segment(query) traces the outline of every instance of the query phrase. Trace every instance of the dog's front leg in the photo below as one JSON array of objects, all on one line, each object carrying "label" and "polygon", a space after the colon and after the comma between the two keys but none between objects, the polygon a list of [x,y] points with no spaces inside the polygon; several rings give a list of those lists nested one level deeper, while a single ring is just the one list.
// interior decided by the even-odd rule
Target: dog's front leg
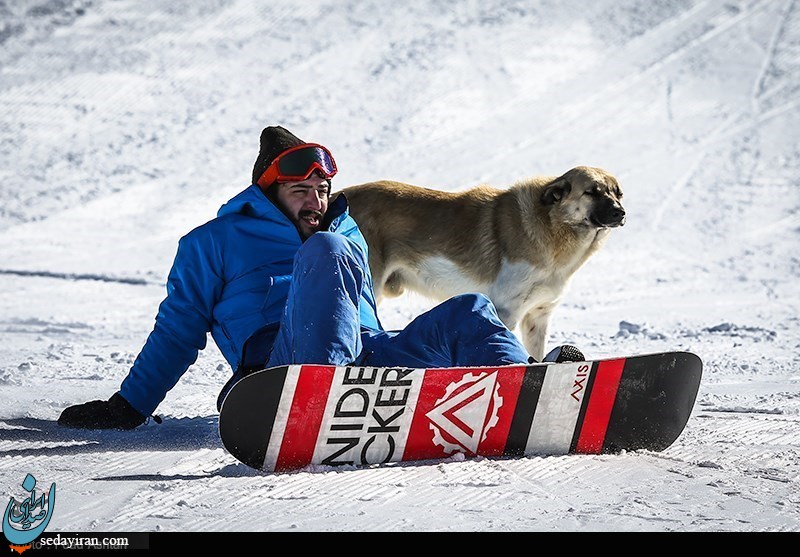
[{"label": "dog's front leg", "polygon": [[520,330],[524,346],[532,357],[538,361],[541,362],[545,354],[545,347],[548,331],[550,319],[550,313],[532,312],[526,314],[521,321]]}]

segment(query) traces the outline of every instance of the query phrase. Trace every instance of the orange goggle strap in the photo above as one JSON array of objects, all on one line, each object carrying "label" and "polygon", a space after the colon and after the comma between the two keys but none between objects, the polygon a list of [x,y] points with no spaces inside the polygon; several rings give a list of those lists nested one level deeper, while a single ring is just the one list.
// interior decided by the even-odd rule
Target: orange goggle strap
[{"label": "orange goggle strap", "polygon": [[313,172],[318,170],[326,179],[331,179],[338,171],[334,160],[329,150],[322,145],[311,143],[306,143],[288,149],[277,156],[257,181],[258,185],[265,188],[278,181],[302,181],[308,178]]}]

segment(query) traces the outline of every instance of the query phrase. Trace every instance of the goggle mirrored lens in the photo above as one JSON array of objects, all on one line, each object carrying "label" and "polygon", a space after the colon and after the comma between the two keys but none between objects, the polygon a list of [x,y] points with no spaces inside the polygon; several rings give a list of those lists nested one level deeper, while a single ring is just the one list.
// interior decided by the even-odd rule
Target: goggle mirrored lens
[{"label": "goggle mirrored lens", "polygon": [[281,175],[290,176],[306,176],[315,163],[320,166],[327,177],[333,176],[336,172],[336,165],[329,153],[325,150],[319,147],[311,147],[287,153],[278,162],[278,168]]}]

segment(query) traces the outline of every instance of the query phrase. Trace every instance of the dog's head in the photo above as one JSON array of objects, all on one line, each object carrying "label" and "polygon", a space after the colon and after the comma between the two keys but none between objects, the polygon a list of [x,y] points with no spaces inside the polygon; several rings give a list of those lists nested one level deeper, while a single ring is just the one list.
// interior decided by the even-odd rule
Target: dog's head
[{"label": "dog's head", "polygon": [[600,168],[580,166],[572,169],[546,186],[541,195],[542,204],[557,215],[561,221],[574,226],[586,226],[596,228],[610,228],[625,225],[625,211],[621,203],[623,194],[615,177]]}]

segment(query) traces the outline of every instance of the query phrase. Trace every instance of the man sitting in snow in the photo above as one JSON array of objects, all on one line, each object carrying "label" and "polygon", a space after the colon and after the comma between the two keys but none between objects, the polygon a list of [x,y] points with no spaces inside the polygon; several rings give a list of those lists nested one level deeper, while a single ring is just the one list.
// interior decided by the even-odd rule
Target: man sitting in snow
[{"label": "man sitting in snow", "polygon": [[456,296],[414,319],[403,331],[385,331],[378,320],[365,240],[348,212],[347,201],[341,194],[329,205],[331,180],[338,170],[330,151],[321,145],[303,142],[283,127],[266,127],[260,136],[260,151],[253,170],[253,184],[221,207],[216,218],[183,236],[167,282],[167,296],[160,306],[153,331],[117,392],[107,401],[96,400],[64,409],[58,421],[63,426],[96,429],[132,429],[143,423],[204,349],[208,331],[235,372],[216,400],[218,409],[231,386],[245,375],[267,367],[303,363],[369,366],[399,366],[415,368],[506,365],[532,362],[519,340],[501,322],[491,301],[480,293]]}]

